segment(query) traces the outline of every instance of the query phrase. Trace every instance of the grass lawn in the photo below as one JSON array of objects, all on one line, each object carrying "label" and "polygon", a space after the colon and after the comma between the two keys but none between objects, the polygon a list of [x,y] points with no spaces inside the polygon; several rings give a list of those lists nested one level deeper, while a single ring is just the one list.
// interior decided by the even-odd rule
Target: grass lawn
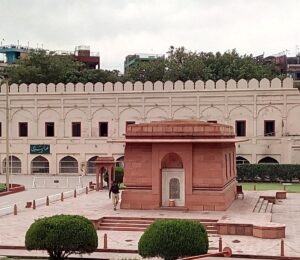
[{"label": "grass lawn", "polygon": [[[254,190],[254,185],[256,185],[256,190],[284,190],[284,185],[283,185],[280,183],[238,183],[241,184],[243,186],[243,190]],[[286,191],[289,192],[300,192],[300,184],[298,183],[292,183],[291,185],[287,186],[286,187]]]}]

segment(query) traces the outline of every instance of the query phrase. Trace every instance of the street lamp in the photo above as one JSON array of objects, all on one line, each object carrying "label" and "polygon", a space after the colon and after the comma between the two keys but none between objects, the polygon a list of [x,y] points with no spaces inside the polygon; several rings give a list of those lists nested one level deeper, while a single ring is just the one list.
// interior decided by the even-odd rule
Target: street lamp
[{"label": "street lamp", "polygon": [[9,191],[9,112],[8,99],[9,91],[8,80],[4,76],[0,76],[1,82],[0,88],[3,82],[5,82],[6,88],[6,190]]}]

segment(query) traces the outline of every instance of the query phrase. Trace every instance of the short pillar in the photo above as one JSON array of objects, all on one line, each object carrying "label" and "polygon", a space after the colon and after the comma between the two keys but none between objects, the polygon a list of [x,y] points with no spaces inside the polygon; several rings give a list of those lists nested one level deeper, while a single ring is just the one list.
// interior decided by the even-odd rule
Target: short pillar
[{"label": "short pillar", "polygon": [[256,185],[254,183],[254,189],[256,192]]},{"label": "short pillar", "polygon": [[86,194],[88,194],[88,187],[86,187]]},{"label": "short pillar", "polygon": [[62,191],[61,194],[61,201],[64,201],[64,195]]},{"label": "short pillar", "polygon": [[97,167],[96,180],[96,191],[99,191],[99,170]]},{"label": "short pillar", "polygon": [[107,249],[107,235],[105,232],[104,236],[104,240],[103,247],[105,249]]},{"label": "short pillar", "polygon": [[14,215],[17,215],[17,206],[18,205],[14,204]]},{"label": "short pillar", "polygon": [[219,240],[219,252],[222,252],[222,237],[220,237]]},{"label": "short pillar", "polygon": [[46,200],[46,206],[49,206],[49,197],[47,195]]},{"label": "short pillar", "polygon": [[34,199],[33,201],[33,210],[37,209],[36,208],[36,203]]},{"label": "short pillar", "polygon": [[74,193],[74,198],[76,198],[77,197],[77,193],[75,188]]},{"label": "short pillar", "polygon": [[284,241],[285,240],[281,239],[281,245],[280,252],[280,256],[284,256]]}]

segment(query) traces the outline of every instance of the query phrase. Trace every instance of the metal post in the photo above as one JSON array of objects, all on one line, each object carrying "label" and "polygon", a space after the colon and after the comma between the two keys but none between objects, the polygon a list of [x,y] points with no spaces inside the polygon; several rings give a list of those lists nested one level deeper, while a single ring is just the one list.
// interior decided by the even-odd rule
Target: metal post
[{"label": "metal post", "polygon": [[8,82],[9,81],[5,80],[6,90],[6,190],[9,191],[9,105],[8,101],[9,89]]}]

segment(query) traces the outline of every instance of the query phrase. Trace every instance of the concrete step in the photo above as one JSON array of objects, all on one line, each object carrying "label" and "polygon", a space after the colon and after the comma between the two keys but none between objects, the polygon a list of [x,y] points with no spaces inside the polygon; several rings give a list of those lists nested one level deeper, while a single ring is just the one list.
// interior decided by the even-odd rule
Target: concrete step
[{"label": "concrete step", "polygon": [[[136,217],[117,217],[113,216],[111,217],[103,217],[102,220],[108,220],[106,219],[113,220],[130,220],[139,220],[146,221],[144,220],[154,221],[160,219],[177,219],[175,218],[152,218]],[[185,219],[188,220],[192,220],[202,222],[218,222],[218,219]]]},{"label": "concrete step", "polygon": [[259,213],[265,213],[269,202],[266,200],[264,200],[259,211]]},{"label": "concrete step", "polygon": [[254,213],[259,213],[260,210],[262,206],[262,204],[264,200],[263,198],[259,198],[253,210]]},{"label": "concrete step", "polygon": [[[136,231],[143,232],[156,220],[155,218],[123,217],[105,217],[100,220],[97,230],[101,230],[120,231]],[[193,219],[194,221],[198,221],[204,225],[209,235],[210,234],[217,234],[217,223],[216,225],[217,220],[205,219],[201,219],[199,220]]]},{"label": "concrete step", "polygon": [[266,209],[266,213],[272,213],[272,211],[273,203],[271,203],[269,202]]}]

